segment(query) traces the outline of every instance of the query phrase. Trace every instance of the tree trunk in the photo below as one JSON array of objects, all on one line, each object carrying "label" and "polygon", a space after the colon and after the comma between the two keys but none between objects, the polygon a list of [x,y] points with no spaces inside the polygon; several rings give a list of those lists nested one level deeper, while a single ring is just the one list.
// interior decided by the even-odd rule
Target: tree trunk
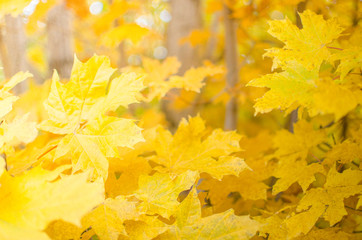
[{"label": "tree trunk", "polygon": [[201,27],[201,0],[171,0],[171,9],[172,19],[168,26],[167,35],[167,44],[169,56],[176,56],[181,63],[182,64],[179,73],[182,74],[191,67],[197,65],[199,61],[199,57],[197,53],[197,49],[192,47],[188,44],[179,45],[180,39],[189,35],[192,31]]},{"label": "tree trunk", "polygon": [[230,17],[231,11],[227,6],[224,6],[225,35],[225,56],[227,71],[226,87],[230,93],[230,99],[226,106],[225,118],[224,125],[224,130],[235,130],[237,127],[237,100],[234,93],[235,86],[237,85],[239,79],[238,56],[237,50],[237,46],[236,25],[234,20]]},{"label": "tree trunk", "polygon": [[[4,40],[1,44],[1,51],[5,77],[8,79],[20,71],[27,71],[28,67],[26,57],[26,35],[25,35],[23,19],[19,16],[17,17],[13,17],[10,15],[5,15],[5,28],[4,34],[2,40]],[[12,90],[17,94],[23,93],[27,90],[28,86],[27,81],[21,82]]]},{"label": "tree trunk", "polygon": [[[168,25],[167,34],[167,43],[168,55],[177,57],[181,64],[178,74],[182,75],[184,73],[193,66],[197,66],[201,60],[201,56],[198,55],[198,49],[193,47],[189,44],[184,44],[180,45],[179,43],[182,38],[188,36],[194,29],[200,29],[202,21],[201,14],[201,0],[170,0],[172,19]],[[180,112],[174,111],[169,105],[172,99],[169,100],[163,99],[161,103],[162,109],[170,125],[171,130],[175,129],[181,119],[193,114],[194,107],[192,106]],[[171,90],[170,95],[179,95],[179,90]]]},{"label": "tree trunk", "polygon": [[64,2],[57,5],[50,10],[49,11],[47,17],[48,46],[48,60],[50,75],[52,74],[53,68],[57,70],[60,77],[65,78],[69,78],[70,76],[73,63],[73,44],[72,40],[71,19],[71,15],[70,11],[66,7]]}]

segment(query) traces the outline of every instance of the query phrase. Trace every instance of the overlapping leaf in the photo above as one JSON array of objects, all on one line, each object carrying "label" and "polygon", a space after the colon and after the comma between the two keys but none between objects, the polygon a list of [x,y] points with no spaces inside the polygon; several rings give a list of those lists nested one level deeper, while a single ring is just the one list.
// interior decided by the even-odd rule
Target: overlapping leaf
[{"label": "overlapping leaf", "polygon": [[[110,77],[115,71],[110,65],[110,60],[106,57],[94,56],[85,63],[82,63],[76,59],[72,71],[71,77],[69,82],[65,84],[61,83],[56,73],[53,77],[52,85],[49,97],[45,102],[45,106],[50,118],[40,124],[40,128],[47,131],[58,134],[68,134],[60,142],[56,150],[55,159],[70,153],[72,158],[74,172],[81,169],[92,169],[94,178],[101,176],[105,179],[107,178],[108,164],[107,157],[117,157],[117,147],[131,147],[136,143],[143,140],[140,129],[132,120],[121,119],[113,117],[103,116],[108,111],[114,111],[119,106],[126,106],[137,101],[140,97],[140,92],[143,88],[142,80],[141,76],[131,73],[122,75],[114,79],[110,82]],[[110,84],[109,90],[107,92],[107,86]]]},{"label": "overlapping leaf", "polygon": [[327,48],[327,45],[340,36],[343,29],[338,23],[336,19],[324,20],[322,16],[316,14],[309,10],[299,13],[303,27],[301,30],[287,18],[283,20],[269,22],[270,26],[269,33],[286,44],[283,48],[272,48],[267,50],[266,56],[273,58],[273,68],[281,67],[284,68],[291,61],[296,61],[310,70],[315,69],[319,70],[320,65],[323,61],[328,60],[331,55]]},{"label": "overlapping leaf", "polygon": [[234,239],[250,239],[256,232],[259,228],[258,222],[252,220],[247,216],[236,216],[232,209],[225,212],[202,218],[200,210],[201,206],[195,189],[193,189],[181,204],[176,216],[175,226],[170,230],[164,234],[160,235],[160,239]]},{"label": "overlapping leaf", "polygon": [[[103,201],[104,188],[100,182],[91,183],[87,182],[87,174],[82,174],[70,176],[64,176],[62,179],[56,180],[60,172],[66,168],[64,167],[51,172],[43,170],[39,167],[31,170],[22,175],[14,177],[5,172],[0,179],[0,199],[1,206],[6,206],[0,213],[1,228],[0,232],[3,234],[12,234],[13,229],[18,228],[20,232],[27,231],[33,236],[43,236],[40,232],[53,220],[61,219],[79,225],[82,216]],[[14,239],[17,235],[5,235],[5,239]],[[5,226],[10,225],[10,228]]]},{"label": "overlapping leaf", "polygon": [[172,174],[179,174],[189,170],[201,172],[206,172],[217,179],[221,179],[223,175],[237,175],[243,170],[248,168],[243,160],[230,154],[241,150],[239,146],[239,141],[241,137],[235,132],[225,132],[220,129],[215,130],[209,135],[202,120],[199,116],[192,118],[187,122],[184,118],[173,136],[169,131],[162,128],[157,128],[157,135],[155,141],[155,146],[156,156],[150,159],[161,165],[158,169],[164,172],[168,172]]},{"label": "overlapping leaf", "polygon": [[302,199],[297,207],[297,211],[302,212],[286,220],[287,225],[289,230],[289,234],[291,237],[296,236],[300,233],[307,234],[314,224],[321,215],[325,220],[329,221],[330,225],[333,225],[341,220],[343,216],[347,214],[347,212],[344,207],[344,199],[362,192],[362,186],[358,185],[362,180],[362,176],[358,170],[346,170],[342,173],[339,173],[332,167],[327,176],[327,180],[325,184],[324,188],[318,188],[310,189]]}]

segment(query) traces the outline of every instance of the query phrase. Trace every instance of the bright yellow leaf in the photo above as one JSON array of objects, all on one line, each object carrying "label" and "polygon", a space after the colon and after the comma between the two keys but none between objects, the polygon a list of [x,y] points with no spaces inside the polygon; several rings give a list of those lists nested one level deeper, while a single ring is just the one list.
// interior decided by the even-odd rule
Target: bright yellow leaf
[{"label": "bright yellow leaf", "polygon": [[362,180],[362,176],[358,170],[346,170],[342,173],[338,173],[333,166],[327,176],[327,180],[323,188],[316,188],[309,190],[300,202],[297,208],[298,212],[305,211],[294,216],[287,220],[288,229],[294,229],[302,223],[304,223],[303,228],[299,226],[297,229],[301,229],[300,231],[293,230],[293,234],[290,236],[296,236],[301,232],[305,234],[312,228],[319,217],[322,216],[325,220],[329,221],[330,225],[333,225],[341,220],[343,216],[347,214],[347,212],[344,207],[344,199],[362,192],[362,186],[357,184]]},{"label": "bright yellow leaf", "polygon": [[237,157],[227,156],[230,154],[241,150],[239,146],[240,135],[235,132],[225,132],[220,129],[216,129],[210,135],[205,128],[204,121],[199,116],[189,119],[188,123],[184,118],[181,122],[176,132],[173,136],[169,131],[162,128],[158,128],[155,143],[155,150],[157,155],[150,159],[161,165],[158,169],[161,171],[176,174],[182,173],[188,170],[197,171],[201,173],[206,172],[210,174],[217,179],[221,179],[223,175],[237,175],[243,170],[248,168],[244,161]]},{"label": "bright yellow leaf", "polygon": [[139,181],[139,189],[137,190],[135,195],[138,199],[143,201],[139,206],[141,210],[148,214],[158,214],[166,218],[168,218],[176,212],[177,208],[180,204],[178,201],[178,196],[182,191],[189,190],[199,176],[196,172],[188,171],[172,179],[168,174],[157,173],[152,176],[140,176]]},{"label": "bright yellow leaf", "polygon": [[277,169],[274,174],[275,177],[279,178],[276,183],[273,187],[273,193],[274,195],[280,192],[287,190],[294,182],[298,182],[302,188],[304,192],[306,191],[309,186],[315,179],[315,174],[319,172],[320,173],[324,172],[323,166],[318,163],[314,163],[309,165],[303,160],[299,160],[301,161],[296,161],[292,163],[285,163],[280,165]]},{"label": "bright yellow leaf", "polygon": [[176,225],[163,235],[160,235],[160,239],[234,239],[250,239],[256,232],[260,226],[258,222],[250,219],[249,216],[236,216],[231,209],[223,213],[216,214],[202,218],[200,209],[201,207],[195,190],[192,190],[180,205],[176,217]]},{"label": "bright yellow leaf", "polygon": [[106,199],[104,203],[85,216],[82,220],[82,224],[85,226],[91,226],[99,238],[103,240],[117,240],[119,235],[122,234],[127,235],[123,222],[126,220],[133,220],[139,217],[139,213],[136,208],[135,202],[128,201],[124,196],[120,196],[115,199]]},{"label": "bright yellow leaf", "polygon": [[[1,185],[0,190],[0,205],[7,207],[0,212],[0,220],[19,228],[26,230],[40,231],[46,228],[47,224],[54,220],[62,219],[80,226],[80,220],[84,214],[103,201],[104,190],[101,182],[87,183],[87,174],[81,174],[69,176],[65,176],[57,181],[58,174],[65,169],[65,166],[55,171],[49,172],[38,167],[31,170],[22,175],[13,177],[6,173],[1,176],[0,181]],[[8,240],[11,237],[7,236]]]},{"label": "bright yellow leaf", "polygon": [[117,27],[113,28],[107,32],[102,36],[101,43],[106,46],[112,48],[116,47],[117,45],[126,39],[132,40],[131,41],[135,44],[136,44],[140,41],[141,41],[144,36],[149,33],[149,30],[138,25],[134,23],[130,23],[128,24],[123,24]]},{"label": "bright yellow leaf", "polygon": [[3,84],[2,89],[0,89],[0,118],[4,117],[4,116],[12,110],[12,104],[19,98],[16,96],[12,95],[9,91],[13,88],[19,83],[23,81],[32,76],[33,75],[28,72],[19,72],[16,74],[9,80]]},{"label": "bright yellow leaf", "polygon": [[268,32],[286,44],[283,48],[272,48],[267,50],[266,56],[273,57],[273,68],[284,67],[291,61],[296,61],[303,65],[307,70],[317,69],[318,71],[322,62],[329,59],[331,55],[327,48],[327,44],[338,38],[343,30],[343,28],[338,24],[336,19],[324,20],[322,15],[318,15],[309,10],[305,10],[303,13],[299,13],[303,27],[301,30],[287,18],[283,20],[277,20],[269,22],[270,28]]}]

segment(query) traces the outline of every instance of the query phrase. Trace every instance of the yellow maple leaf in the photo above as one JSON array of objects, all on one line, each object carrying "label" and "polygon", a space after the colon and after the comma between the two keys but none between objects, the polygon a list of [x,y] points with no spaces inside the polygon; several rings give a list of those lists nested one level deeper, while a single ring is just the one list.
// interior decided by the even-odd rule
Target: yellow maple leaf
[{"label": "yellow maple leaf", "polygon": [[138,221],[130,220],[126,220],[124,223],[127,232],[127,236],[123,236],[121,235],[120,239],[132,239],[139,240],[150,239],[154,239],[164,232],[169,229],[169,225],[168,225],[161,221],[159,219],[157,216],[154,216],[142,215],[139,219]]},{"label": "yellow maple leaf", "polygon": [[274,173],[275,177],[279,178],[275,185],[273,187],[273,193],[274,195],[280,192],[287,190],[294,182],[298,182],[302,188],[304,192],[306,191],[309,186],[315,179],[315,174],[319,172],[322,173],[324,172],[323,166],[318,163],[314,163],[309,165],[303,160],[299,160],[301,161],[296,161],[289,163],[282,164],[278,167]]},{"label": "yellow maple leaf", "polygon": [[220,129],[216,129],[209,135],[204,123],[200,116],[192,118],[187,122],[184,118],[181,122],[176,132],[173,136],[169,131],[162,128],[158,128],[154,147],[157,155],[149,159],[161,165],[157,169],[162,172],[168,172],[172,174],[178,174],[189,170],[208,173],[215,178],[220,179],[225,175],[238,175],[240,172],[248,167],[244,161],[237,157],[228,155],[234,152],[240,151],[239,142],[241,136],[234,132],[225,132]]},{"label": "yellow maple leaf", "polygon": [[12,122],[8,123],[4,121],[1,125],[0,128],[0,147],[1,147],[5,144],[7,144],[11,146],[15,146],[21,143],[25,143],[26,144],[32,142],[36,137],[38,133],[37,129],[36,128],[36,124],[37,123],[28,121],[28,118],[29,114],[26,114],[21,117],[16,117]]},{"label": "yellow maple leaf", "polygon": [[315,82],[318,78],[318,70],[309,71],[299,64],[295,62],[293,63],[289,63],[284,72],[268,74],[253,80],[248,83],[247,86],[262,87],[270,88],[270,90],[265,93],[263,97],[257,99],[254,106],[256,113],[264,113],[269,112],[274,109],[278,109],[287,110],[296,104],[308,107],[312,104],[312,93],[316,87]]},{"label": "yellow maple leaf", "polygon": [[177,73],[178,69],[180,68],[181,64],[176,57],[169,57],[161,62],[157,60],[145,57],[143,57],[142,60],[143,65],[143,69],[146,74],[145,78],[144,83],[148,88],[149,92],[147,96],[148,102],[155,98],[160,98],[164,96],[172,87],[166,80],[170,75]]},{"label": "yellow maple leaf", "polygon": [[173,179],[167,174],[156,173],[152,176],[148,176],[142,175],[139,179],[139,189],[135,192],[135,197],[143,201],[140,205],[139,208],[146,213],[151,215],[156,213],[166,218],[168,218],[175,213],[180,203],[178,201],[178,197],[181,192],[190,189],[195,182],[199,175],[195,172],[187,171],[179,175]]},{"label": "yellow maple leaf", "polygon": [[148,162],[148,160],[142,157],[135,157],[128,155],[123,155],[119,158],[121,159],[111,160],[110,159],[109,164],[108,177],[105,183],[106,196],[111,197],[115,197],[119,195],[126,195],[134,193],[138,188],[138,180],[141,175],[145,175],[149,174],[152,170]]},{"label": "yellow maple leaf", "polygon": [[[92,17],[94,21],[92,26],[95,33],[98,36],[107,31],[112,27],[115,20],[126,13],[127,11],[132,10],[136,10],[140,7],[140,3],[135,1],[130,2],[122,0],[114,0],[107,8],[107,2],[104,2],[105,8],[105,13],[101,14],[97,17],[94,16]],[[73,5],[77,5],[77,8],[79,8],[79,4],[71,4]],[[66,0],[69,1],[80,1],[78,0]],[[79,0],[82,1],[84,0]]]},{"label": "yellow maple leaf", "polygon": [[171,76],[169,80],[169,84],[174,87],[177,88],[182,88],[188,91],[200,92],[201,88],[206,84],[203,82],[205,78],[209,76],[213,76],[217,74],[222,74],[225,72],[224,68],[217,66],[205,66],[203,67],[193,68],[193,67],[186,71],[183,76]]},{"label": "yellow maple leaf", "polygon": [[309,232],[308,234],[300,236],[294,239],[295,240],[316,240],[314,239],[323,240],[337,239],[340,240],[357,240],[359,236],[353,236],[353,235],[343,231],[344,230],[334,227],[332,228],[320,229],[316,229]]},{"label": "yellow maple leaf", "polygon": [[301,213],[295,215],[286,220],[290,237],[294,237],[301,233],[307,234],[314,225],[318,218],[322,216],[325,220],[329,221],[330,225],[333,225],[341,220],[343,216],[347,214],[347,212],[344,207],[344,199],[357,194],[360,194],[362,190],[362,186],[357,184],[362,180],[362,176],[358,170],[357,171],[348,169],[342,173],[338,173],[333,166],[328,173],[326,182],[323,188],[315,188],[307,191],[306,194],[298,204],[297,211]]},{"label": "yellow maple leaf", "polygon": [[339,163],[345,164],[353,162],[355,160],[362,159],[362,146],[360,141],[356,139],[352,138],[350,138],[334,146],[332,150],[331,150],[327,153],[326,158],[323,162],[323,164],[331,166],[335,164],[336,162]]},{"label": "yellow maple leaf", "polygon": [[[318,80],[318,70],[309,71],[297,63],[293,62],[288,64],[284,71],[279,73],[268,74],[249,82],[246,86],[262,87],[266,87],[270,89],[260,98],[256,99],[256,103],[254,107],[256,111],[255,114],[260,113],[267,113],[274,109],[286,110],[287,113],[295,109],[299,106],[307,108],[312,116],[319,114],[334,114],[335,119],[338,120],[356,107],[358,103],[360,91],[354,91],[345,86],[336,83],[330,79]],[[327,98],[331,101],[326,102]]]},{"label": "yellow maple leaf", "polygon": [[319,144],[325,139],[326,135],[325,131],[321,130],[315,130],[312,124],[304,120],[299,120],[294,126],[294,133],[290,133],[290,132],[286,130],[282,130],[278,132],[274,138],[274,145],[278,150],[272,155],[279,159],[280,164],[293,163],[298,159],[305,160],[308,154],[309,149]]},{"label": "yellow maple leaf", "polygon": [[117,27],[113,28],[104,34],[101,39],[101,43],[106,46],[112,48],[116,47],[117,45],[126,39],[130,40],[135,44],[142,40],[143,37],[149,33],[149,30],[138,25],[134,23],[131,23],[127,24],[123,24]]},{"label": "yellow maple leaf", "polygon": [[267,195],[267,190],[269,187],[262,181],[266,178],[261,174],[265,172],[265,169],[261,170],[254,171],[250,170],[245,170],[240,173],[239,176],[229,175],[224,176],[221,181],[211,178],[204,177],[202,182],[200,183],[199,188],[202,190],[207,191],[207,197],[211,204],[214,211],[219,212],[220,210],[224,210],[233,207],[233,208],[237,207],[230,203],[230,193],[239,193],[244,200],[251,200],[266,199]]},{"label": "yellow maple leaf", "polygon": [[255,219],[260,222],[262,224],[260,230],[261,234],[260,235],[264,237],[268,237],[268,239],[272,240],[287,239],[288,230],[285,223],[284,219],[277,215],[272,216],[268,218],[258,217]]},{"label": "yellow maple leaf", "polygon": [[142,77],[134,73],[127,73],[113,79],[107,92],[107,88],[111,76],[115,71],[110,65],[110,60],[106,57],[100,57],[95,55],[85,63],[82,63],[76,59],[72,71],[71,77],[69,82],[65,84],[60,83],[57,74],[54,75],[51,90],[48,98],[45,102],[45,106],[50,118],[40,123],[40,128],[53,133],[62,134],[67,134],[58,144],[54,158],[57,159],[69,153],[72,155],[73,171],[90,169],[93,178],[100,176],[107,179],[108,165],[107,157],[118,157],[117,147],[131,147],[136,143],[143,140],[141,133],[141,129],[131,120],[117,118],[104,116],[107,111],[114,111],[119,105],[126,106],[132,103],[137,102],[140,97],[140,92],[143,88]]},{"label": "yellow maple leaf", "polygon": [[196,68],[191,68],[185,72],[183,76],[171,75],[177,73],[180,66],[180,62],[174,57],[169,57],[161,63],[157,60],[153,60],[148,58],[143,58],[143,64],[144,70],[147,75],[145,80],[145,84],[149,89],[147,100],[150,101],[155,98],[160,98],[164,96],[167,92],[174,88],[179,88],[184,89],[188,91],[200,92],[201,88],[205,85],[204,80],[207,77],[225,73],[224,67],[212,65],[211,64]]},{"label": "yellow maple leaf", "polygon": [[57,220],[52,222],[51,222],[44,231],[52,240],[65,240],[72,239],[79,240],[80,236],[86,239],[88,239],[83,235],[84,233],[83,229],[80,227],[65,221],[61,220]]},{"label": "yellow maple leaf", "polygon": [[309,10],[299,13],[303,27],[301,30],[296,26],[287,18],[283,20],[277,20],[269,22],[270,28],[267,33],[269,33],[286,44],[283,48],[270,48],[264,56],[273,57],[273,68],[284,67],[292,60],[298,62],[304,66],[309,70],[315,69],[319,70],[320,65],[323,61],[328,60],[331,55],[326,46],[328,44],[339,37],[343,29],[337,22],[336,19],[330,19],[325,21],[321,15],[318,15]]},{"label": "yellow maple leaf", "polygon": [[40,124],[40,128],[44,130],[58,134],[65,134],[73,132],[78,129],[80,124],[92,119],[96,118],[90,114],[90,110],[95,103],[101,98],[105,96],[108,82],[110,77],[116,70],[110,67],[110,60],[106,57],[94,56],[85,63],[80,62],[75,56],[74,64],[72,70],[70,81],[63,85],[59,80],[58,74],[54,71],[50,93],[44,104],[50,118]]},{"label": "yellow maple leaf", "polygon": [[[111,82],[111,89],[107,95],[107,86],[112,75],[116,69],[111,68],[109,58],[95,55],[84,64],[75,58],[70,80],[68,83],[62,85],[56,72],[54,73],[52,83],[50,94],[44,104],[49,116],[49,120],[43,121],[40,125],[41,129],[58,134],[65,134],[74,132],[84,124],[109,110],[115,110],[117,104],[125,106],[136,101],[137,96],[139,96],[139,92],[143,87],[141,77],[133,73],[122,75]],[[120,95],[117,91],[121,88],[128,91]]]},{"label": "yellow maple leaf", "polygon": [[52,158],[47,161],[42,161],[45,160],[41,157],[45,151],[52,150],[54,147],[55,142],[51,140],[51,135],[47,134],[40,134],[35,140],[30,143],[26,144],[26,147],[22,149],[17,147],[14,152],[10,153],[6,152],[7,169],[9,173],[13,176],[18,175],[26,171],[41,162],[44,166],[43,167],[47,169],[54,169],[52,168],[47,168],[44,163],[45,162],[53,164]]},{"label": "yellow maple leaf", "polygon": [[[312,96],[313,98],[313,104],[310,110],[311,115],[316,115],[317,113],[328,114],[334,114],[336,120],[337,120],[344,116],[358,105],[358,94],[360,94],[360,91],[355,91],[346,86],[336,83],[331,80],[321,81],[317,83],[318,87]],[[329,99],[328,103],[325,99]]]},{"label": "yellow maple leaf", "polygon": [[141,129],[135,124],[133,120],[104,116],[88,123],[86,127],[81,132],[68,134],[59,143],[54,158],[56,159],[61,157],[68,153],[72,154],[73,170],[76,171],[82,169],[89,169],[93,170],[94,178],[101,176],[106,180],[108,173],[108,162],[107,157],[119,157],[117,147],[131,147],[138,142],[144,141],[141,133]]},{"label": "yellow maple leaf", "polygon": [[340,62],[336,71],[336,72],[340,73],[340,79],[342,82],[345,78],[352,70],[357,69],[357,70],[362,68],[362,47],[353,46],[352,47],[339,51],[334,54],[333,53],[332,59],[336,61],[339,60]]},{"label": "yellow maple leaf", "polygon": [[231,239],[250,239],[256,232],[260,226],[258,222],[250,219],[249,216],[236,216],[233,210],[231,209],[223,213],[216,214],[202,218],[201,215],[201,206],[194,188],[181,203],[177,212],[175,225],[168,231],[166,233],[159,236],[160,239]]},{"label": "yellow maple leaf", "polygon": [[[20,176],[13,177],[6,173],[1,176],[0,181],[1,185],[0,190],[0,205],[7,207],[0,212],[0,220],[20,229],[37,231],[40,236],[40,231],[45,229],[48,223],[54,220],[62,219],[80,226],[80,220],[84,214],[103,201],[104,195],[103,183],[97,182],[91,183],[87,182],[87,174],[81,174],[69,176],[65,176],[58,180],[56,180],[60,173],[69,165],[50,172],[37,167]],[[5,239],[12,239],[11,236],[6,236]],[[11,227],[4,232],[11,231]]]},{"label": "yellow maple leaf", "polygon": [[18,73],[14,75],[11,79],[5,82],[0,90],[0,118],[4,117],[4,116],[12,110],[12,104],[19,98],[8,92],[13,88],[19,83],[23,81],[32,76],[33,75],[28,72],[18,72]]},{"label": "yellow maple leaf", "polygon": [[140,214],[136,208],[136,202],[128,201],[124,196],[120,196],[114,199],[110,198],[106,199],[104,203],[82,218],[82,225],[87,227],[91,226],[99,238],[103,240],[117,240],[120,234],[127,235],[125,228],[123,224],[125,220],[132,220],[137,218]]}]

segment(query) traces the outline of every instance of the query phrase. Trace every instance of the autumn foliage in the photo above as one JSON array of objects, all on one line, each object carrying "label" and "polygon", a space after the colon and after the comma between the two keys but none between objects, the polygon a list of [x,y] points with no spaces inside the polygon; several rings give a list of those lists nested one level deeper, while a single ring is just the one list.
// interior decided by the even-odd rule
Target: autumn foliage
[{"label": "autumn foliage", "polygon": [[[97,240],[140,239],[238,239],[269,240],[334,239],[338,240],[361,239],[362,183],[361,163],[362,155],[362,92],[361,1],[294,1],[272,0],[251,1],[213,0],[203,1],[204,26],[183,37],[178,43],[196,51],[202,61],[184,71],[179,71],[185,63],[175,56],[163,57],[150,53],[155,43],[164,41],[165,23],[154,23],[153,27],[144,26],[134,19],[149,8],[156,12],[169,7],[166,1],[104,1],[104,8],[98,17],[88,13],[88,7],[93,1],[68,0],[65,7],[74,14],[74,28],[88,38],[74,36],[75,54],[69,78],[52,69],[50,78],[41,84],[34,82],[35,74],[22,70],[1,82],[0,97],[0,240],[65,240],[76,239]],[[27,31],[39,37],[28,50],[28,57],[41,76],[47,76],[46,63],[41,34],[35,23],[43,20],[46,13],[57,1],[40,2],[26,24]],[[233,86],[228,83],[229,69],[227,57],[223,53],[226,46],[223,29],[213,28],[210,20],[214,16],[218,25],[230,17],[236,24],[239,81]],[[0,2],[0,17],[19,16],[30,1],[19,0]],[[225,106],[234,99],[237,106],[237,125],[234,131],[223,130],[225,119],[229,117]],[[27,83],[27,91],[15,95],[17,85]],[[125,65],[122,60],[126,54],[129,62]],[[121,56],[114,53],[121,48]]]}]

